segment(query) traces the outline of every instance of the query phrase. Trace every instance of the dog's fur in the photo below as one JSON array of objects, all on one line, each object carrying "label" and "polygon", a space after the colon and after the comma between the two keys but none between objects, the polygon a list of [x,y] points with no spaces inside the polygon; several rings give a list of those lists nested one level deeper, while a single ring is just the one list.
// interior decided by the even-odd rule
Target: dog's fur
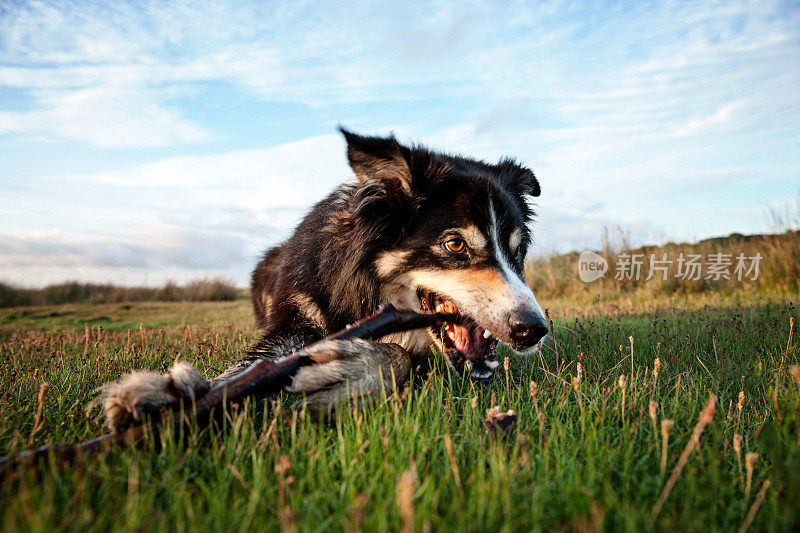
[{"label": "dog's fur", "polygon": [[[506,158],[494,164],[402,145],[393,137],[365,137],[341,130],[347,142],[347,157],[356,177],[316,204],[287,241],[266,252],[252,274],[251,294],[257,323],[264,332],[252,355],[210,382],[221,383],[248,367],[254,357],[279,358],[316,341],[375,311],[379,304],[386,301],[401,309],[423,311],[446,302],[466,318],[461,332],[469,349],[460,352],[443,331],[417,330],[371,342],[337,341],[318,348],[335,354],[332,362],[304,368],[294,379],[290,391],[308,393],[308,406],[324,409],[341,400],[347,387],[359,389],[361,393],[385,390],[406,378],[413,358],[431,357],[437,347],[452,368],[459,372],[467,365],[476,379],[487,379],[496,365],[491,353],[495,337],[518,351],[531,350],[548,329],[533,294],[522,278],[523,261],[531,239],[529,224],[534,215],[529,200],[541,192],[533,172]],[[203,393],[209,384],[171,379],[168,387],[139,372],[105,389],[106,412],[112,425],[148,409],[153,387],[160,387],[173,399],[159,396],[158,407]],[[137,403],[137,387],[147,391]]]}]

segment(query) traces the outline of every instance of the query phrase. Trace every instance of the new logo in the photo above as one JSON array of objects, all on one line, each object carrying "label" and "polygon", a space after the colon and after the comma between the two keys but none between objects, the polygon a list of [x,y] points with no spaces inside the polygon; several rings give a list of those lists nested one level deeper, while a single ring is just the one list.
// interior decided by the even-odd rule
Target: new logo
[{"label": "new logo", "polygon": [[608,262],[600,255],[591,251],[585,251],[580,254],[578,265],[578,271],[581,281],[588,283],[595,281],[603,277],[608,270]]}]

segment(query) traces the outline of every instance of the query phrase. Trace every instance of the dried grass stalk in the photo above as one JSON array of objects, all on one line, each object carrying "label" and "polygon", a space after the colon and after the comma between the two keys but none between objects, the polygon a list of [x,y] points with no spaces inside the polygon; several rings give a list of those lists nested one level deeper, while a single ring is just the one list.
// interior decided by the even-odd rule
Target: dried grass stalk
[{"label": "dried grass stalk", "polygon": [[790,373],[792,376],[798,388],[798,392],[800,392],[800,366],[796,365],[791,365],[789,368]]},{"label": "dried grass stalk", "polygon": [[398,509],[402,523],[401,531],[404,533],[413,533],[414,529],[414,508],[413,499],[414,489],[417,477],[416,471],[413,465],[401,475],[397,484],[396,492]]},{"label": "dried grass stalk", "polygon": [[661,461],[660,470],[662,479],[665,473],[667,458],[668,446],[668,442],[669,434],[671,429],[674,425],[674,420],[666,419],[661,422],[662,447],[661,452]]},{"label": "dried grass stalk", "polygon": [[28,440],[29,445],[33,443],[34,436],[43,426],[43,408],[46,395],[50,385],[46,382],[43,382],[40,386],[37,399],[37,409],[34,420],[33,428]]},{"label": "dried grass stalk", "polygon": [[736,433],[733,438],[733,448],[736,454],[739,473],[740,479],[743,477],[741,456],[742,442],[742,437],[740,434]]},{"label": "dried grass stalk", "polygon": [[738,531],[741,533],[745,533],[751,524],[763,501],[767,490],[771,484],[769,480],[765,480],[762,484],[762,486],[758,494],[750,508],[741,527]]},{"label": "dried grass stalk", "polygon": [[657,425],[657,415],[658,403],[652,400],[649,403],[648,408],[649,416],[651,420],[654,433],[654,438],[656,442],[658,438]]},{"label": "dried grass stalk", "polygon": [[456,458],[451,439],[449,434],[445,434],[444,438],[444,442],[452,472],[453,477],[462,499],[463,499],[463,490]]},{"label": "dried grass stalk", "polygon": [[716,409],[717,396],[710,394],[709,398],[700,414],[698,421],[694,428],[689,441],[686,445],[670,477],[664,487],[656,503],[651,510],[651,521],[656,518],[663,506],[675,484],[691,453],[699,444],[699,439],[705,428],[708,424],[712,422]]},{"label": "dried grass stalk", "polygon": [[754,468],[755,463],[759,456],[757,453],[751,453],[746,454],[745,458],[746,474],[745,500],[749,499],[749,496],[752,484],[752,476]]}]

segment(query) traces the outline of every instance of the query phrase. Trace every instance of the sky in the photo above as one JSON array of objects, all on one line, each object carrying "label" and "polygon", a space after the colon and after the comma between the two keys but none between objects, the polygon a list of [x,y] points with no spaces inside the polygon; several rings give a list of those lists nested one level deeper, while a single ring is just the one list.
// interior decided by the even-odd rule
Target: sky
[{"label": "sky", "polygon": [[541,184],[533,256],[597,246],[604,228],[623,228],[635,244],[695,240],[711,236],[770,231],[766,209],[797,202],[800,186],[800,2],[300,2],[90,2],[80,1],[24,2],[5,0],[0,3],[0,280],[33,287],[69,279],[147,286],[222,274],[244,286],[261,252],[286,238],[311,205],[351,176],[338,126],[369,134],[394,132],[401,140],[493,161],[509,155],[534,170]]}]

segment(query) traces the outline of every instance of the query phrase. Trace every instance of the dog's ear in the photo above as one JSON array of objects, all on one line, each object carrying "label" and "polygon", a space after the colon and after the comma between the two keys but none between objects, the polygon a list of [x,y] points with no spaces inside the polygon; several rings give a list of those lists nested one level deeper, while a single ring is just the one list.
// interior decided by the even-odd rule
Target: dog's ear
[{"label": "dog's ear", "polygon": [[347,143],[347,154],[349,164],[359,180],[364,183],[376,180],[387,182],[393,182],[407,193],[411,192],[411,171],[408,159],[409,155],[409,150],[398,142],[393,135],[387,137],[369,136],[363,136],[348,131],[341,127],[339,128]]},{"label": "dog's ear", "polygon": [[536,197],[540,196],[541,191],[539,183],[533,172],[529,169],[518,164],[513,159],[505,158],[500,161],[497,166],[501,181],[507,186],[520,194]]}]

